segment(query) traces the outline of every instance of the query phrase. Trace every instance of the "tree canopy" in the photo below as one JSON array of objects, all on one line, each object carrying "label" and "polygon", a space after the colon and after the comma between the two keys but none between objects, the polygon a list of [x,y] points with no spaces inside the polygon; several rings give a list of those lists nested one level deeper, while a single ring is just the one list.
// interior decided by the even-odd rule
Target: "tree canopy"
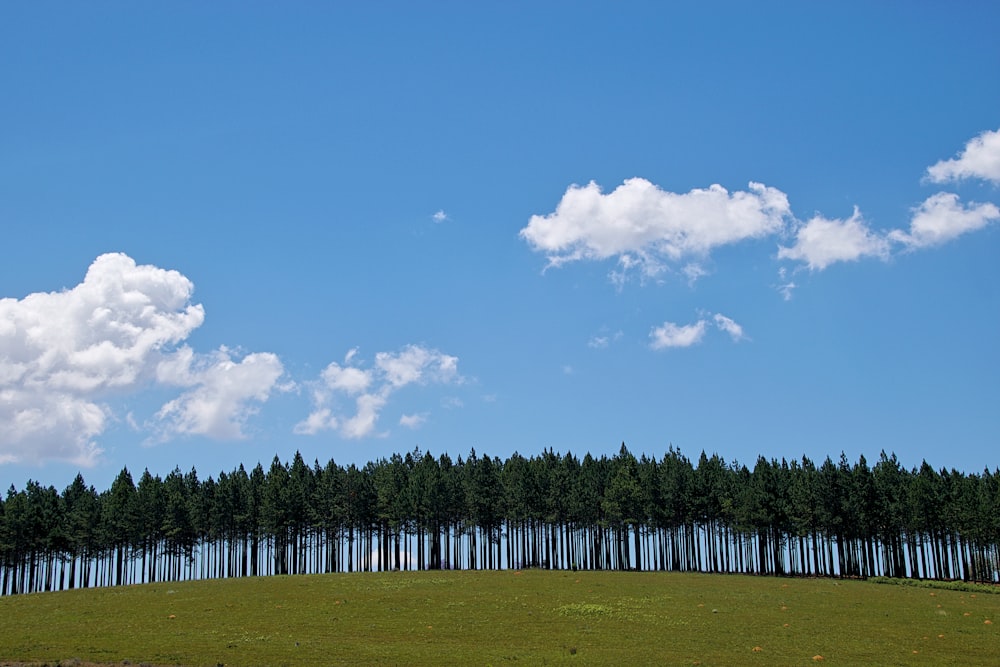
[{"label": "tree canopy", "polygon": [[633,455],[624,444],[614,457],[577,456],[547,450],[529,458],[516,453],[504,460],[471,451],[465,459],[415,450],[359,466],[304,461],[298,452],[289,464],[275,457],[266,469],[261,464],[201,479],[197,471],[174,470],[162,478],[144,469],[137,482],[126,468],[100,493],[78,476],[61,492],[33,481],[0,497],[0,594],[198,578],[401,569],[486,568],[642,569],[848,577],[880,576],[1000,581],[1000,470],[968,474],[923,465],[909,471],[884,451],[873,467],[865,460],[770,460],[760,457],[751,467],[702,453],[695,464],[674,447],[658,458]]}]

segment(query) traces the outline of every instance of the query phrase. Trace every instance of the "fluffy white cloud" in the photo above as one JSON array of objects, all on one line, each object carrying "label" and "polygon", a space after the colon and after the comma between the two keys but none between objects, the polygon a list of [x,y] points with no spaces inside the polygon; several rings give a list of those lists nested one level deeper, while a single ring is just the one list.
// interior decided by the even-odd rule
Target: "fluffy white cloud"
[{"label": "fluffy white cloud", "polygon": [[98,439],[117,418],[109,404],[114,397],[139,392],[158,383],[191,388],[186,394],[164,406],[161,415],[170,421],[167,428],[157,427],[163,433],[198,432],[226,438],[238,434],[242,422],[251,412],[247,402],[266,399],[268,379],[280,374],[280,362],[272,355],[250,355],[236,365],[224,349],[211,358],[199,359],[188,347],[176,347],[204,322],[204,307],[191,303],[194,285],[180,272],[139,264],[125,254],[105,254],[94,260],[80,285],[58,292],[30,294],[22,299],[0,298],[0,462],[40,463],[60,460],[81,466],[94,466],[102,452]]},{"label": "fluffy white cloud", "polygon": [[968,232],[975,231],[1000,218],[1000,209],[992,203],[973,203],[963,206],[956,194],[942,192],[931,196],[915,209],[909,232],[898,230],[891,232],[889,238],[912,248],[920,248],[942,244]]},{"label": "fluffy white cloud", "polygon": [[[683,193],[667,192],[643,178],[631,178],[606,195],[594,181],[585,186],[570,185],[552,215],[533,215],[519,234],[534,250],[546,253],[551,267],[578,260],[600,260],[617,257],[620,269],[612,277],[619,280],[634,267],[649,277],[661,272],[667,263],[706,256],[717,247],[753,238],[759,238],[781,231],[790,212],[787,198],[782,191],[751,182],[747,191],[730,192],[718,185]],[[695,262],[685,272],[690,276],[700,274],[701,270]]]},{"label": "fluffy white cloud", "polygon": [[825,218],[817,215],[797,229],[795,244],[791,247],[779,247],[778,258],[796,260],[805,262],[811,270],[821,270],[836,262],[855,261],[865,257],[874,257],[885,260],[889,257],[889,244],[885,237],[874,232],[869,228],[856,208],[853,215],[847,220]]},{"label": "fluffy white cloud", "polygon": [[1000,130],[995,131],[986,131],[970,140],[957,158],[939,161],[927,169],[927,176],[929,180],[939,183],[970,178],[978,178],[1000,184]]},{"label": "fluffy white cloud", "polygon": [[387,396],[370,394],[363,394],[356,399],[356,413],[344,421],[341,427],[341,432],[344,437],[352,439],[359,439],[373,434],[381,410],[387,402]]},{"label": "fluffy white cloud", "polygon": [[[381,412],[393,393],[409,385],[446,384],[460,384],[463,380],[457,370],[458,358],[419,345],[409,345],[396,352],[378,352],[373,367],[366,370],[353,365],[356,349],[348,353],[342,366],[333,362],[323,371],[313,391],[313,412],[294,427],[295,434],[312,435],[325,430],[337,430],[343,438],[357,439],[373,435]],[[346,418],[335,415],[332,407],[338,394],[354,398],[354,415]],[[404,415],[400,420],[401,425],[416,429],[427,415]]]},{"label": "fluffy white cloud", "polygon": [[681,326],[667,321],[662,326],[652,328],[650,335],[651,341],[650,345],[655,350],[677,347],[688,347],[701,341],[705,334],[707,323],[704,319],[693,324]]},{"label": "fluffy white cloud", "polygon": [[77,466],[90,467],[96,464],[103,450],[94,439],[104,432],[109,416],[109,409],[98,403],[67,392],[46,392],[5,388],[0,391],[0,463],[40,463],[52,460],[67,462]]},{"label": "fluffy white cloud", "polygon": [[449,383],[457,378],[457,366],[458,358],[416,345],[408,345],[397,353],[380,352],[376,355],[375,366],[387,383],[395,389],[413,383],[425,384],[429,382]]},{"label": "fluffy white cloud", "polygon": [[[792,246],[779,245],[777,258],[798,261],[816,272],[833,264],[871,258],[886,260],[892,255],[894,241],[910,248],[932,246],[981,227],[998,218],[998,208],[992,203],[961,205],[956,196],[939,192],[916,208],[908,230],[873,231],[857,210],[847,219],[831,219],[818,214],[803,223],[793,217],[785,192],[751,181],[746,191],[730,192],[718,185],[682,193],[666,192],[644,178],[631,178],[608,194],[595,183],[569,186],[552,214],[532,216],[519,235],[533,250],[546,254],[549,268],[576,261],[614,259],[616,263],[609,273],[610,280],[620,289],[636,271],[649,279],[669,269],[684,275],[692,284],[708,273],[702,263],[716,248],[746,240],[795,233]],[[927,179],[938,183],[977,177],[1000,185],[1000,130],[986,131],[969,141],[957,158],[938,162],[927,169]],[[796,283],[789,281],[777,287],[787,301]]]},{"label": "fluffy white cloud", "polygon": [[329,408],[317,408],[304,420],[295,425],[293,432],[297,434],[306,435],[312,435],[320,432],[324,430],[332,430],[337,429],[339,425],[339,421],[333,414]]},{"label": "fluffy white cloud", "polygon": [[83,466],[93,465],[102,451],[94,439],[105,431],[111,412],[103,401],[110,393],[128,391],[148,379],[161,350],[186,338],[204,319],[203,307],[189,303],[194,285],[180,273],[151,266],[140,266],[124,254],[105,254],[94,260],[81,284],[65,291],[31,294],[22,299],[0,298],[0,460],[37,463],[55,459]]},{"label": "fluffy white cloud", "polygon": [[164,438],[176,435],[203,435],[218,439],[240,439],[244,437],[243,426],[249,417],[256,413],[258,404],[267,400],[273,390],[289,389],[289,385],[277,385],[285,370],[277,356],[270,353],[256,353],[247,355],[239,362],[233,360],[229,350],[222,348],[213,354],[196,359],[192,350],[185,346],[171,358],[160,363],[157,369],[157,379],[163,383],[191,388],[177,398],[165,404],[157,414]]},{"label": "fluffy white cloud", "polygon": [[133,385],[145,370],[152,354],[165,346],[184,339],[205,320],[203,307],[188,303],[194,286],[181,274],[151,266],[139,266],[124,254],[107,254],[99,257],[92,263],[82,283],[71,289],[60,292],[31,294],[20,300],[10,298],[0,299],[0,382],[24,389],[81,393]]},{"label": "fluffy white cloud", "polygon": [[329,365],[322,373],[322,378],[326,386],[331,390],[342,391],[350,395],[354,395],[364,392],[372,383],[372,372],[349,366],[343,368],[334,362]]}]

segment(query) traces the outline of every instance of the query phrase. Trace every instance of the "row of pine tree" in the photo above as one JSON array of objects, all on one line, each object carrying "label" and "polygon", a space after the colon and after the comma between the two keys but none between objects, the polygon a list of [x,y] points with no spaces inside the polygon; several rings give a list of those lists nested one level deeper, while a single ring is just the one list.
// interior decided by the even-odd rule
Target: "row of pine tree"
[{"label": "row of pine tree", "polygon": [[516,453],[505,460],[470,453],[465,459],[414,451],[358,466],[307,464],[297,452],[291,463],[279,461],[200,479],[197,472],[175,470],[163,478],[144,471],[137,482],[125,468],[106,491],[98,492],[79,475],[63,492],[32,482],[0,499],[0,594],[199,578],[404,569],[488,569],[534,567],[572,569],[635,569],[849,577],[879,576],[1000,581],[1000,470],[971,474],[935,469],[926,463],[909,471],[883,452],[873,468],[862,457],[852,465],[843,454],[838,462],[758,460],[752,468],[702,453],[696,464],[672,447],[659,459],[633,456],[624,445],[615,457],[561,455],[549,450],[528,459]]}]

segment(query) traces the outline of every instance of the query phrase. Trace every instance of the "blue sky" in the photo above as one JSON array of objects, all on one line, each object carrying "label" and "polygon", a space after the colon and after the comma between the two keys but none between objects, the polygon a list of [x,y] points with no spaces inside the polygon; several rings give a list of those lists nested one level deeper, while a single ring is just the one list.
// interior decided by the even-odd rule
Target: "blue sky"
[{"label": "blue sky", "polygon": [[659,456],[672,444],[694,458],[703,450],[751,465],[756,459],[897,454],[906,467],[922,462],[973,472],[1000,464],[1000,262],[1000,10],[992,3],[296,3],[102,3],[9,3],[0,8],[0,299],[0,483],[22,485],[29,477],[63,488],[77,471],[103,489],[123,466],[161,474],[194,466],[203,477],[278,456],[361,463],[397,452],[532,454],[544,449],[613,455],[623,441],[634,451]]}]

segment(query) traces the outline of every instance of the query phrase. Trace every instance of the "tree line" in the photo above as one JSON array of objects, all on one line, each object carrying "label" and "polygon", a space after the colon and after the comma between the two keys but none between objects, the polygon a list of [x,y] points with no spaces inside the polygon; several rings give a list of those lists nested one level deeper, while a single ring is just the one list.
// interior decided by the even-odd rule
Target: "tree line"
[{"label": "tree line", "polygon": [[909,471],[884,452],[871,468],[863,456],[852,465],[842,453],[839,461],[758,459],[752,468],[702,453],[695,464],[673,446],[659,459],[632,455],[623,443],[617,456],[578,457],[549,450],[528,458],[516,453],[505,460],[472,452],[464,459],[415,451],[358,465],[307,464],[297,452],[290,464],[275,458],[266,470],[260,463],[248,473],[243,467],[202,480],[194,469],[184,474],[178,468],[162,478],[145,470],[137,480],[124,468],[107,490],[98,492],[79,475],[61,492],[33,481],[0,497],[0,594],[203,578],[406,569],[491,569],[531,567],[569,569],[633,569],[847,577],[882,576],[1000,582],[1000,469],[974,474],[935,469],[926,463]]}]

